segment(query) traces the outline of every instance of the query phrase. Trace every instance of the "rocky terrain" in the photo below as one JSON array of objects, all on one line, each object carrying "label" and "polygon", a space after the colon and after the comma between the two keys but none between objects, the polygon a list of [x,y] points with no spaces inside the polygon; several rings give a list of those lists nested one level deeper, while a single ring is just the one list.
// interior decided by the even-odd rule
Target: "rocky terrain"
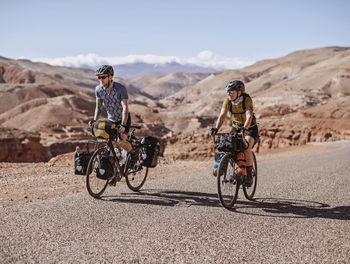
[{"label": "rocky terrain", "polygon": [[[240,79],[246,83],[246,91],[253,99],[260,130],[261,142],[255,147],[258,151],[302,145],[308,142],[350,139],[350,47],[328,47],[318,49],[297,51],[281,58],[261,61],[239,70],[229,70],[212,74],[187,74],[179,73],[161,76],[143,76],[131,79],[115,79],[126,85],[130,98],[130,107],[133,123],[141,124],[143,128],[139,135],[155,135],[162,139],[164,154],[166,158],[204,160],[213,155],[212,143],[207,134],[208,128],[214,125],[225,95],[224,87],[231,79]],[[11,60],[0,57],[0,125],[2,129],[1,145],[6,145],[7,152],[1,156],[1,161],[46,161],[59,154],[73,151],[77,144],[83,146],[91,137],[86,129],[86,124],[93,116],[95,104],[94,91],[97,81],[92,70],[52,66],[42,63],[34,63],[27,60]],[[230,122],[228,119],[222,131],[229,131]]]}]

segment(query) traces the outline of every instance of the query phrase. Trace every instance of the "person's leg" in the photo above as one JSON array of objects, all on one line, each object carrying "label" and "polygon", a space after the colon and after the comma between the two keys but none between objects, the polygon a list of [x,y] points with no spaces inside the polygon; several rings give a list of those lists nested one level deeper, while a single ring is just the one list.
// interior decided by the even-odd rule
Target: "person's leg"
[{"label": "person's leg", "polygon": [[249,144],[248,148],[244,151],[246,159],[246,163],[247,165],[245,166],[252,166],[253,164],[253,160],[252,147],[254,143],[254,138],[250,136],[246,136],[245,139],[247,140]]},{"label": "person's leg", "polygon": [[[131,116],[129,111],[128,116],[128,118],[126,123],[125,130],[124,132],[119,134],[119,138],[120,140],[119,144],[122,148],[128,152],[132,152],[133,149],[131,144],[127,141],[127,136],[129,132],[131,123]],[[121,121],[116,123],[118,126],[121,122]]]},{"label": "person's leg", "polygon": [[123,133],[120,134],[121,142],[120,140],[119,144],[122,148],[128,152],[131,152],[132,151],[132,147],[130,143],[127,140],[127,135]]},{"label": "person's leg", "polygon": [[258,138],[258,127],[256,126],[254,126],[248,130],[248,133],[245,137],[249,144],[249,147],[245,152],[247,164],[247,166],[253,166],[253,161],[254,163],[252,149],[254,145]]},{"label": "person's leg", "polygon": [[247,136],[245,137],[249,144],[248,148],[244,151],[246,160],[247,178],[248,182],[248,186],[251,186],[253,182],[252,174],[253,166],[253,158],[252,147],[254,143],[254,138],[250,136]]}]

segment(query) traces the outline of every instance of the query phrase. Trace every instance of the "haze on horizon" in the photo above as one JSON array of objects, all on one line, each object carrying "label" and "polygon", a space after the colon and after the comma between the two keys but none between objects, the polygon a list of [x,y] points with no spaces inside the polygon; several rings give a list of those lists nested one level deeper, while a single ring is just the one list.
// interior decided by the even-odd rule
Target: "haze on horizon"
[{"label": "haze on horizon", "polygon": [[262,2],[257,0],[247,2],[223,0],[219,2],[194,0],[189,2],[184,0],[173,2],[155,0],[145,1],[115,1],[107,0],[102,2],[87,0],[70,1],[66,0],[57,2],[40,0],[34,1],[21,0],[16,2],[5,0],[1,2],[0,17],[1,24],[0,33],[3,37],[0,46],[0,55],[9,58],[25,58],[57,65],[78,67],[84,65],[94,66],[105,62],[118,64],[139,62],[156,63],[176,62],[182,64],[191,63],[205,67],[222,68],[240,68],[262,59],[281,57],[296,50],[316,48],[328,46],[350,46],[350,35],[349,22],[350,2],[345,0],[297,1],[292,2],[272,0]]}]

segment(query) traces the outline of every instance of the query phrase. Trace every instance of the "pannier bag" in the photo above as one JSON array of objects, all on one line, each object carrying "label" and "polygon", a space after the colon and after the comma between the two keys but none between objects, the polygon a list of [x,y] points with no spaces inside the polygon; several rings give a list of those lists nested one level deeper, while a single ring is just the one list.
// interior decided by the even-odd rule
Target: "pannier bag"
[{"label": "pannier bag", "polygon": [[88,166],[89,161],[93,153],[86,150],[77,150],[75,153],[74,162],[75,174],[78,175],[86,175],[86,171]]},{"label": "pannier bag", "polygon": [[116,124],[114,124],[110,122],[100,121],[96,121],[94,124],[92,131],[92,133],[95,137],[104,139],[108,139],[113,136],[116,136],[117,134],[116,128],[117,128]]},{"label": "pannier bag", "polygon": [[236,174],[241,176],[246,175],[246,161],[244,152],[240,151],[239,150],[236,154],[236,159],[237,167],[235,171]]},{"label": "pannier bag", "polygon": [[215,141],[215,149],[222,152],[229,152],[235,149],[236,149],[237,141],[235,137],[227,134],[224,134],[220,136],[220,138]]},{"label": "pannier bag", "polygon": [[141,159],[140,164],[145,167],[149,167],[152,168],[156,167],[160,150],[160,142],[157,138],[150,136],[145,136],[141,141],[142,148],[141,149]]},{"label": "pannier bag", "polygon": [[96,174],[97,178],[105,180],[109,179],[113,176],[114,170],[114,161],[115,163],[114,157],[110,156],[101,155],[100,157],[99,155],[98,166],[96,169]]}]

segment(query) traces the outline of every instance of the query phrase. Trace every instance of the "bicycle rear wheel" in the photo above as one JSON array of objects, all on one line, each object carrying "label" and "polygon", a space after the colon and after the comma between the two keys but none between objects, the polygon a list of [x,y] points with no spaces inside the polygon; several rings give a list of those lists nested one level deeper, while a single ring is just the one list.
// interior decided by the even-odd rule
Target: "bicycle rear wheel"
[{"label": "bicycle rear wheel", "polygon": [[243,185],[243,190],[245,197],[249,200],[253,200],[254,195],[256,190],[257,184],[257,163],[256,158],[254,152],[253,153],[253,169],[252,171],[253,183],[251,187],[246,187],[248,186]]},{"label": "bicycle rear wheel", "polygon": [[100,198],[100,197],[106,189],[108,184],[108,179],[101,179],[97,174],[99,158],[107,150],[104,148],[100,148],[95,151],[92,156],[89,162],[86,174],[86,184],[88,192],[92,197],[96,198]]},{"label": "bicycle rear wheel", "polygon": [[141,189],[145,182],[148,174],[148,167],[144,167],[140,165],[139,158],[136,163],[137,164],[133,164],[130,169],[129,167],[131,157],[129,153],[128,155],[126,165],[126,173],[125,171],[126,178],[126,182],[129,189],[133,191],[138,191]]},{"label": "bicycle rear wheel", "polygon": [[240,185],[235,173],[236,164],[231,154],[225,154],[222,158],[219,165],[218,170],[217,183],[219,200],[224,207],[228,209],[232,208],[236,201],[238,196],[239,186]]}]

